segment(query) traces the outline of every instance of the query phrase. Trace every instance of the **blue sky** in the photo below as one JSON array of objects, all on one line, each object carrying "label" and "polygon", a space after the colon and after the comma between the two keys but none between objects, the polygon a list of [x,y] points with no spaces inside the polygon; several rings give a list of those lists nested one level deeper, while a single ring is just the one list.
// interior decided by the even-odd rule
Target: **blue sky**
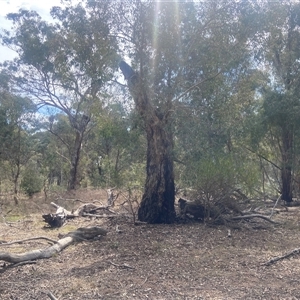
[{"label": "blue sky", "polygon": [[[10,30],[11,24],[5,17],[8,13],[12,13],[17,12],[20,8],[31,10],[35,10],[40,14],[43,19],[50,19],[50,14],[49,14],[51,7],[56,6],[60,6],[60,0],[31,0],[0,0],[0,30],[5,29]],[[0,63],[6,60],[14,59],[15,53],[7,48],[0,45]]]}]

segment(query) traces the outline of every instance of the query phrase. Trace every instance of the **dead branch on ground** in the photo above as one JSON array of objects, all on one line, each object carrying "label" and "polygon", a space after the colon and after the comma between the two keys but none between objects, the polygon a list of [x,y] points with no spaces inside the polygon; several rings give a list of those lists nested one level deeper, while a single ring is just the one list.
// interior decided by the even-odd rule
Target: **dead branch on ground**
[{"label": "dead branch on ground", "polygon": [[283,260],[284,259],[300,253],[300,248],[295,248],[297,249],[292,250],[284,255],[273,258],[266,262],[261,265],[264,265],[268,266],[280,260]]},{"label": "dead branch on ground", "polygon": [[43,215],[44,221],[50,225],[50,227],[60,227],[65,223],[67,219],[79,217],[83,216],[96,217],[98,218],[103,217],[109,217],[107,216],[97,214],[99,210],[106,210],[112,214],[116,215],[117,213],[110,208],[110,206],[98,206],[92,203],[88,203],[81,205],[76,209],[71,211],[67,210],[63,207],[60,206],[53,202],[51,202],[51,205],[58,209],[57,210],[56,213],[52,214]]},{"label": "dead branch on ground", "polygon": [[250,214],[252,215],[247,215],[231,217],[229,220],[229,221],[234,220],[232,221],[237,220],[247,219],[256,218],[261,218],[271,223],[275,224],[279,224],[279,223],[272,220],[270,218],[260,214]]},{"label": "dead branch on ground", "polygon": [[37,240],[41,240],[39,239],[45,240],[51,243],[52,244],[56,243],[57,241],[54,240],[46,237],[40,236],[41,237],[36,237],[20,240],[16,240],[16,241],[0,243],[0,246],[6,246],[10,245],[23,243],[28,241]]},{"label": "dead branch on ground", "polygon": [[131,266],[126,264],[121,264],[123,265],[116,264],[111,261],[107,261],[114,266],[121,268],[135,269],[135,268]]},{"label": "dead branch on ground", "polygon": [[40,259],[47,259],[60,252],[67,247],[76,242],[94,239],[95,237],[106,235],[107,231],[105,229],[98,227],[85,227],[83,228],[79,228],[76,230],[67,234],[60,239],[53,245],[43,249],[34,250],[23,253],[17,254],[13,254],[6,252],[0,252],[0,260],[2,260],[13,264]]}]

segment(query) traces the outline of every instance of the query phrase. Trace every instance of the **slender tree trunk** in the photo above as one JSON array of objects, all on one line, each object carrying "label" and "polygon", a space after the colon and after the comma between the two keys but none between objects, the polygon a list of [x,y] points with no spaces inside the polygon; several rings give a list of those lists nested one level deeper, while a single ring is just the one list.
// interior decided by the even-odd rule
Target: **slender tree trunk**
[{"label": "slender tree trunk", "polygon": [[292,202],[292,157],[293,139],[293,135],[291,130],[285,129],[287,130],[283,130],[282,137],[282,152],[281,150],[282,162],[281,178],[282,184],[281,191],[282,197],[281,195],[282,200],[283,200],[288,203]]},{"label": "slender tree trunk", "polygon": [[146,177],[145,189],[138,213],[139,220],[150,223],[170,223],[174,222],[175,216],[174,202],[175,198],[175,193],[172,151],[173,147],[172,136],[167,128],[168,126],[166,118],[162,118],[153,107],[148,98],[147,94],[139,77],[127,63],[121,61],[120,66],[125,78],[128,82],[129,89],[134,99],[137,110],[143,119],[146,130],[147,138],[147,154]]},{"label": "slender tree trunk", "polygon": [[70,176],[68,189],[71,190],[75,190],[78,185],[77,179],[78,175],[78,169],[80,158],[82,142],[82,135],[81,133],[76,131],[76,134],[74,146],[74,152],[71,158],[71,163]]},{"label": "slender tree trunk", "polygon": [[[14,199],[15,205],[17,205],[19,204],[18,193],[18,184],[20,175],[21,165],[21,158],[20,160],[21,152],[21,128],[19,125],[18,130],[18,136],[16,148],[18,149],[17,156],[16,160],[14,161],[16,169],[13,172],[14,193]],[[14,170],[14,166],[12,164],[12,170]]]},{"label": "slender tree trunk", "polygon": [[18,187],[19,171],[19,167],[18,170],[14,177],[13,181],[14,183],[14,198],[13,196],[14,200],[16,206],[17,205],[19,204],[18,195]]},{"label": "slender tree trunk", "polygon": [[72,154],[71,157],[71,166],[69,183],[68,188],[70,190],[75,190],[79,183],[78,180],[78,171],[81,151],[83,139],[89,122],[90,122],[90,117],[84,115],[79,119],[74,118],[72,115],[69,115],[69,119],[72,126],[75,130],[76,134],[75,136],[75,140],[73,149],[74,149]]},{"label": "slender tree trunk", "polygon": [[[285,125],[282,129],[282,148],[281,153],[282,159],[281,182],[282,180],[281,198],[287,203],[292,202],[292,174],[293,152],[293,130],[289,125]],[[292,54],[294,50],[292,48],[294,36],[293,31],[296,25],[294,18],[290,10],[289,12],[288,19],[287,44],[286,42],[287,52],[287,61],[285,62],[287,67],[285,76],[284,81],[287,92],[289,92],[291,88],[292,68]],[[282,65],[280,59],[277,63],[277,70],[281,73],[282,69]],[[288,124],[289,122],[287,119],[286,121]]]}]

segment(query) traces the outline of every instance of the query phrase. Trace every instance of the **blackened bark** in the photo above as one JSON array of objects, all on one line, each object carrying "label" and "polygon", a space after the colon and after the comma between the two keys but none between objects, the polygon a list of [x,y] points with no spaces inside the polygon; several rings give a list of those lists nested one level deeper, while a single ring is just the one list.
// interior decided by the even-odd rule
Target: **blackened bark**
[{"label": "blackened bark", "polygon": [[143,119],[146,130],[147,138],[147,154],[146,177],[145,189],[138,213],[139,220],[150,223],[172,223],[175,219],[175,211],[174,207],[175,193],[172,151],[173,147],[172,134],[168,131],[167,120],[160,117],[149,101],[146,90],[141,81],[141,79],[136,72],[134,72],[130,66],[124,62],[120,62],[120,68],[128,82],[128,86],[136,105],[137,110]]},{"label": "blackened bark", "polygon": [[145,221],[151,223],[173,223],[175,216],[174,204],[175,194],[172,152],[172,142],[162,123],[163,122],[154,123],[156,122],[147,125],[147,155],[146,178],[145,189],[141,204],[138,213],[138,217],[140,221]]}]

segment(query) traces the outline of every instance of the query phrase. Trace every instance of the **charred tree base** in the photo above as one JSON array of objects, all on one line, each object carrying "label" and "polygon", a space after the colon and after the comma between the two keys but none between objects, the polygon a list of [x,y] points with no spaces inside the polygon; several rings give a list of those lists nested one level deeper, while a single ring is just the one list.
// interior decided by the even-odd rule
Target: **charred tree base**
[{"label": "charred tree base", "polygon": [[[166,198],[160,199],[161,195],[156,194],[152,194],[151,197],[147,195],[144,195],[142,200],[141,205],[138,211],[138,217],[139,221],[146,222],[152,224],[163,224],[161,223],[169,224],[175,222],[176,215],[174,207],[174,202],[172,205],[172,201],[164,201]],[[162,202],[162,206],[158,205]]]}]

